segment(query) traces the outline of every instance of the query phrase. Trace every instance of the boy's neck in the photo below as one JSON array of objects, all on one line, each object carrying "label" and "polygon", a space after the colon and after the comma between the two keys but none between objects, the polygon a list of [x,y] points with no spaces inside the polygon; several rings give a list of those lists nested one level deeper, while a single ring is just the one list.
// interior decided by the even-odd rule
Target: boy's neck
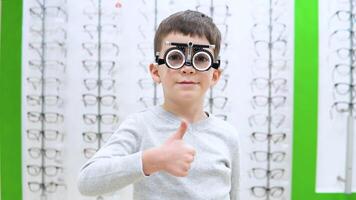
[{"label": "boy's neck", "polygon": [[165,110],[174,114],[177,116],[186,120],[190,123],[194,123],[202,120],[207,118],[208,117],[206,113],[204,112],[202,103],[193,104],[189,104],[185,103],[179,104],[167,101],[165,101],[162,106]]}]

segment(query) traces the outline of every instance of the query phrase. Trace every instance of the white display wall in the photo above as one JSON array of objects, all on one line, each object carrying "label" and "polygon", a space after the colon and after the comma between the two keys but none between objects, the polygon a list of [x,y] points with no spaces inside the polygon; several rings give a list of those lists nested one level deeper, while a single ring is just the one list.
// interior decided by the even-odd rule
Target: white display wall
[{"label": "white display wall", "polygon": [[[354,85],[355,51],[355,33],[354,16],[356,1],[354,0],[347,1],[337,0],[332,0],[328,1],[319,1],[319,81],[318,124],[318,149],[317,172],[317,191],[325,193],[349,193],[356,191],[356,181],[355,170],[356,160],[355,158],[356,152],[354,147],[355,141],[353,125],[354,121],[354,117],[353,112],[355,107],[354,102],[355,89]],[[350,110],[349,106],[353,107]]]},{"label": "white display wall", "polygon": [[[221,55],[223,74],[221,81],[215,88],[207,93],[206,111],[223,118],[235,126],[239,133],[241,148],[241,176],[240,193],[241,199],[290,199],[290,186],[293,92],[293,31],[294,2],[285,0],[262,1],[258,0],[248,1],[212,1],[164,0],[153,1],[143,0],[121,1],[118,7],[116,1],[108,0],[67,1],[63,0],[30,0],[23,3],[23,48],[22,53],[23,79],[23,118],[23,199],[132,199],[132,185],[116,192],[98,197],[85,197],[79,193],[76,183],[80,168],[86,161],[102,144],[127,116],[144,108],[162,102],[162,91],[160,85],[154,85],[147,70],[149,63],[153,61],[153,44],[154,30],[162,19],[177,11],[203,9],[207,15],[211,15],[223,34]],[[46,7],[47,12],[44,16],[40,4]],[[102,31],[97,31],[98,24],[102,25]],[[101,96],[101,104],[99,104],[96,96]],[[99,79],[102,86],[96,87]],[[99,51],[98,40],[102,45]],[[101,114],[101,119],[94,115]],[[101,6],[102,13],[97,12]],[[41,100],[44,95],[45,103]],[[99,135],[104,141],[97,138]]]}]

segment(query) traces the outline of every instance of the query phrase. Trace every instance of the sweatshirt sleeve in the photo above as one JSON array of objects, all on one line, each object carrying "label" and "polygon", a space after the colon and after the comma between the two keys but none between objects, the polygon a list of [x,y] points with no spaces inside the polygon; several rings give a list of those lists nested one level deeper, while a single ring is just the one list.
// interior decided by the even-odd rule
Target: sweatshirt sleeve
[{"label": "sweatshirt sleeve", "polygon": [[232,133],[236,134],[233,137],[234,139],[230,141],[234,141],[234,143],[232,145],[232,165],[231,182],[230,199],[233,200],[238,200],[240,199],[239,194],[240,196],[240,145],[238,135],[236,131]]},{"label": "sweatshirt sleeve", "polygon": [[85,195],[94,196],[115,191],[135,182],[147,176],[144,174],[142,164],[142,151],[139,151],[139,146],[141,139],[142,132],[140,132],[136,118],[132,115],[127,118],[120,126],[117,131],[113,134],[104,146],[90,159],[83,165],[80,171],[78,179],[78,188],[81,194]]}]

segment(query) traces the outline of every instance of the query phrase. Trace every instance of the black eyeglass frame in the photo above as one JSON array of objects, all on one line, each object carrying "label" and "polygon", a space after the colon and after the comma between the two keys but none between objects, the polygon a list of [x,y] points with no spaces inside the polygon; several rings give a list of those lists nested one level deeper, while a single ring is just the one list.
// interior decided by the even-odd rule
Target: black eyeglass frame
[{"label": "black eyeglass frame", "polygon": [[[215,45],[211,45],[193,44],[192,42],[186,43],[180,43],[170,42],[166,41],[165,45],[168,45],[175,46],[170,48],[165,52],[163,59],[159,57],[160,52],[156,52],[155,58],[155,62],[159,65],[166,64],[166,66],[172,69],[176,69],[177,70],[181,68],[185,65],[188,66],[192,66],[195,70],[203,72],[203,71],[207,71],[211,68],[218,69],[220,66],[220,59],[218,59],[214,61],[214,58],[212,54],[207,50],[205,49],[210,48],[215,48]],[[182,55],[185,55],[185,48],[188,48],[188,56],[185,56],[186,57],[185,61],[180,67],[174,68],[167,64],[166,59],[167,61],[167,56],[170,52],[174,50],[178,50],[184,54]],[[197,68],[192,61],[192,59],[196,54],[202,52],[207,53],[211,60],[212,61],[210,66],[205,69],[202,70]]]}]

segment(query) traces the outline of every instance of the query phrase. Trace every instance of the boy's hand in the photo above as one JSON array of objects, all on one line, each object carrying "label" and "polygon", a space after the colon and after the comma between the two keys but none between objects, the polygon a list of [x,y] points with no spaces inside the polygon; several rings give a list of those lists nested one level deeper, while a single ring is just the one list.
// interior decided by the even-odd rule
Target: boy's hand
[{"label": "boy's hand", "polygon": [[182,121],[180,126],[177,132],[170,136],[160,147],[160,149],[163,155],[163,160],[162,164],[163,170],[175,176],[182,177],[187,175],[195,156],[195,149],[189,145],[184,142],[183,138],[186,132],[188,125],[186,121]]}]

